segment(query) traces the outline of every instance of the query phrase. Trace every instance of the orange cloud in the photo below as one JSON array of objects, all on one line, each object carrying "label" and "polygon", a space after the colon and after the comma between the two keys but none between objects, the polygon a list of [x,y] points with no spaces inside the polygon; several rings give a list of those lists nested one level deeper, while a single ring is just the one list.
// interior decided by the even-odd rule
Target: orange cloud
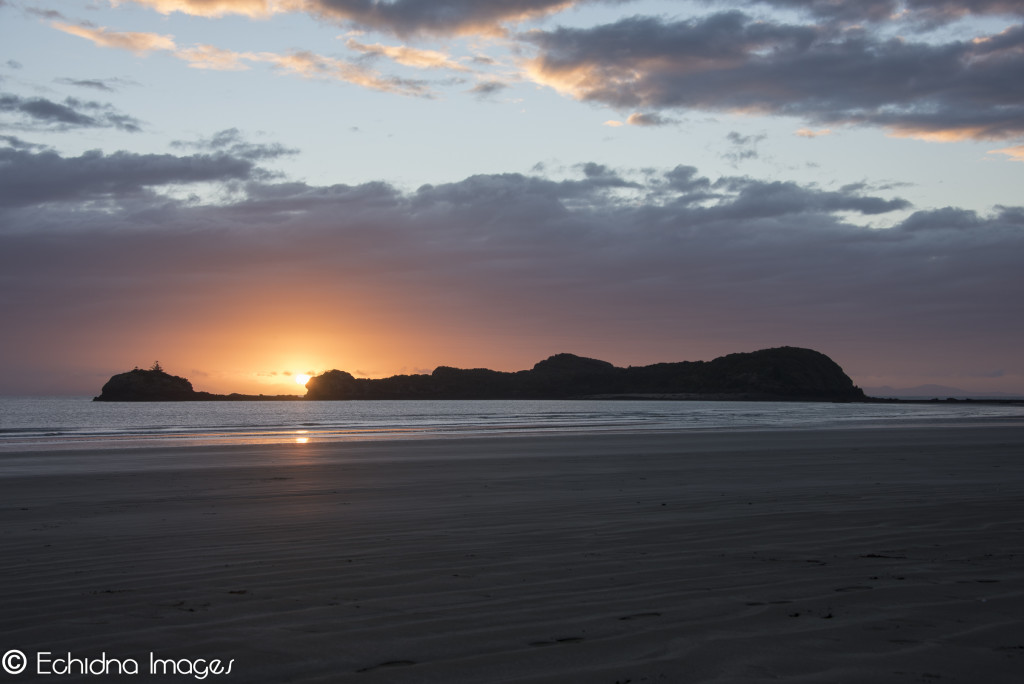
[{"label": "orange cloud", "polygon": [[[581,100],[596,87],[600,87],[603,75],[596,73],[598,69],[588,64],[569,67],[558,67],[547,64],[541,59],[531,59],[522,63],[523,70],[527,78],[540,85],[549,87],[562,94]],[[610,78],[605,82],[620,82],[621,78]],[[606,76],[611,77],[611,74],[602,74]]]},{"label": "orange cloud", "polygon": [[249,58],[261,61],[268,62],[281,69],[308,78],[322,78],[342,81],[380,91],[408,95],[427,97],[431,95],[429,89],[421,82],[404,79],[384,77],[376,71],[342,60],[323,56],[304,50],[285,55],[273,53],[260,53]]},{"label": "orange cloud", "polygon": [[[422,97],[432,97],[429,89],[422,81],[384,76],[374,70],[342,60],[323,56],[304,50],[285,55],[267,52],[256,53],[232,51],[205,44],[179,49],[171,36],[149,33],[117,32],[101,27],[93,27],[54,22],[54,27],[62,31],[88,39],[101,46],[128,50],[138,55],[160,50],[168,51],[194,68],[229,71],[249,69],[247,62],[264,62],[305,78],[321,78],[341,81],[379,91]],[[411,61],[418,57],[413,53],[428,53],[432,51],[410,49],[405,58]],[[418,58],[428,63],[431,56],[422,54]],[[448,59],[440,53],[435,53],[443,60]]]},{"label": "orange cloud", "polygon": [[958,142],[968,140],[992,139],[1002,137],[998,132],[994,132],[986,127],[966,127],[943,129],[925,129],[909,127],[894,127],[890,129],[889,136],[897,138],[908,138],[931,142]]},{"label": "orange cloud", "polygon": [[109,0],[115,7],[129,2],[147,7],[163,14],[178,12],[194,16],[217,17],[233,14],[259,18],[285,12],[306,12],[312,15],[354,23],[399,34],[423,33],[441,35],[504,35],[503,24],[519,22],[560,12],[576,4],[579,0],[534,0],[519,3],[512,7],[504,7],[499,3],[465,3],[454,10],[439,3],[433,8],[428,2],[417,7],[417,3],[314,0]]},{"label": "orange cloud", "polygon": [[801,128],[795,131],[796,136],[813,139],[814,138],[830,135],[833,133],[832,129],[827,128],[815,130],[807,128]]},{"label": "orange cloud", "polygon": [[182,49],[175,51],[175,56],[189,62],[189,66],[193,68],[226,71],[246,70],[250,67],[243,60],[252,60],[255,56],[251,53],[239,53],[209,45],[201,44],[194,47]]},{"label": "orange cloud", "polygon": [[402,65],[425,69],[445,68],[460,71],[469,71],[468,68],[439,51],[413,48],[406,46],[387,46],[379,43],[371,44],[361,43],[351,38],[346,41],[346,46],[353,50],[369,55],[386,57]]},{"label": "orange cloud", "polygon": [[1011,161],[1024,162],[1024,144],[995,150],[990,150],[987,154],[1000,154],[1009,156]]},{"label": "orange cloud", "polygon": [[176,46],[172,36],[152,33],[130,32],[121,32],[111,31],[103,27],[93,27],[54,22],[53,26],[63,32],[85,38],[100,46],[127,50],[139,55],[158,50],[174,50]]},{"label": "orange cloud", "polygon": [[219,17],[231,14],[238,14],[253,17],[265,17],[297,5],[297,2],[280,2],[273,0],[111,0],[111,4],[116,7],[127,2],[131,2],[148,7],[162,14],[168,14],[178,12],[196,16],[211,17]]}]

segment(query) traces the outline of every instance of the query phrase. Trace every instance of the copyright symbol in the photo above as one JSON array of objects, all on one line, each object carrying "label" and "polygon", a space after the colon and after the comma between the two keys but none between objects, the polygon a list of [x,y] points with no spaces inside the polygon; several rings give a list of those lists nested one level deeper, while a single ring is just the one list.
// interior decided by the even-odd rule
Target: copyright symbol
[{"label": "copyright symbol", "polygon": [[27,659],[24,653],[18,650],[12,649],[5,653],[2,659],[2,664],[3,668],[8,674],[15,675],[21,674],[27,668]]}]

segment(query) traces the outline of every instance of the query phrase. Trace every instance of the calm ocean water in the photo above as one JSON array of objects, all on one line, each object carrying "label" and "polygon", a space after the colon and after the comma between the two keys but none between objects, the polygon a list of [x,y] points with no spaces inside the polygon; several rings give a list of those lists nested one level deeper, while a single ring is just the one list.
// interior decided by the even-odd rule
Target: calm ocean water
[{"label": "calm ocean water", "polygon": [[500,434],[532,434],[573,432],[785,429],[827,429],[862,426],[909,426],[967,424],[1024,424],[1024,406],[961,403],[895,404],[767,403],[752,402],[646,401],[407,401],[98,403],[85,398],[53,398],[1,397],[0,402],[0,452],[227,444],[254,444],[420,438],[446,438]]}]

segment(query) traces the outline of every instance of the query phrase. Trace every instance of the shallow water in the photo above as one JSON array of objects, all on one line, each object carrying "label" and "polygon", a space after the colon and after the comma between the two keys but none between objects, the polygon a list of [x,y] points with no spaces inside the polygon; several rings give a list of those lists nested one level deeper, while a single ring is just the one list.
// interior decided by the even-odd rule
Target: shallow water
[{"label": "shallow water", "polygon": [[991,423],[995,424],[1024,423],[1024,407],[970,403],[882,404],[844,404],[789,402],[522,400],[424,401],[352,401],[109,403],[91,401],[87,398],[5,397],[0,398],[0,452],[189,445],[293,443],[378,439],[447,438],[493,434],[533,434],[579,432],[786,429],[821,429],[876,426],[888,427]]}]

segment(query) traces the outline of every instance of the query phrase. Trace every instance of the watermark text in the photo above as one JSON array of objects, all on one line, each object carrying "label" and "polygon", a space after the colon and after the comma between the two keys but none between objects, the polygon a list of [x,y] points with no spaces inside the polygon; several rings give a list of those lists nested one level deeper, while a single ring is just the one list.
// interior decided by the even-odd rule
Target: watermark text
[{"label": "watermark text", "polygon": [[14,675],[26,674],[60,676],[126,676],[142,675],[149,676],[182,676],[203,680],[211,676],[231,675],[236,659],[178,658],[162,658],[151,652],[142,659],[110,657],[105,651],[97,656],[82,656],[67,652],[40,651],[34,654],[34,658],[17,649],[10,649],[2,656],[2,668],[7,674]]}]

